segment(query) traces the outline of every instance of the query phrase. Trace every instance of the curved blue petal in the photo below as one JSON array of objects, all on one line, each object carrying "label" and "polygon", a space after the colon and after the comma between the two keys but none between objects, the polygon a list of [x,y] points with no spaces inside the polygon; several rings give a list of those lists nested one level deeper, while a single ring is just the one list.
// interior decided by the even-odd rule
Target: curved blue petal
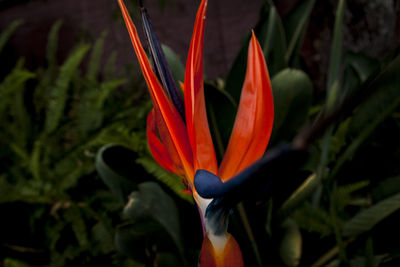
[{"label": "curved blue petal", "polygon": [[143,6],[142,1],[140,1],[142,21],[145,34],[148,41],[149,46],[150,50],[150,54],[152,58],[155,71],[163,87],[166,92],[170,97],[173,103],[181,115],[184,120],[185,114],[183,101],[176,84],[173,78],[160,43],[154,29],[147,11]]},{"label": "curved blue petal", "polygon": [[229,199],[229,203],[237,203],[244,199],[253,198],[261,198],[265,199],[271,196],[274,191],[278,191],[288,183],[294,172],[298,171],[301,166],[306,160],[306,151],[294,148],[290,145],[281,145],[272,149],[262,158],[235,176],[224,183],[218,177],[211,173],[204,170],[198,170],[195,175],[194,184],[198,194],[204,198],[218,198],[222,197]]}]

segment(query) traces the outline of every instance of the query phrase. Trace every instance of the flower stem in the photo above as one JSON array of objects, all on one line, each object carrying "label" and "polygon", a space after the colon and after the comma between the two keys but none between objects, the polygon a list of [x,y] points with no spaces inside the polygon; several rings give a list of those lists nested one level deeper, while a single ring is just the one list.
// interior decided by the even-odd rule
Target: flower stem
[{"label": "flower stem", "polygon": [[248,219],[247,214],[244,207],[243,203],[239,203],[237,206],[241,220],[245,229],[247,235],[250,241],[258,266],[262,266],[262,263],[261,258],[259,253],[257,244]]}]

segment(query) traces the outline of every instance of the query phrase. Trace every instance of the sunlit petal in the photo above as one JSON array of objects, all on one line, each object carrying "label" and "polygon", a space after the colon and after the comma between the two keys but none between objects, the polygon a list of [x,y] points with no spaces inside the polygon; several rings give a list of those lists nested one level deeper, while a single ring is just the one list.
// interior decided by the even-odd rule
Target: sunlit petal
[{"label": "sunlit petal", "polygon": [[219,176],[224,181],[230,178],[254,162],[262,156],[267,146],[271,134],[274,114],[273,107],[273,98],[270,80],[266,64],[262,50],[253,32],[248,51],[247,71],[242,91],[239,107],[234,126],[227,149],[219,170]]}]

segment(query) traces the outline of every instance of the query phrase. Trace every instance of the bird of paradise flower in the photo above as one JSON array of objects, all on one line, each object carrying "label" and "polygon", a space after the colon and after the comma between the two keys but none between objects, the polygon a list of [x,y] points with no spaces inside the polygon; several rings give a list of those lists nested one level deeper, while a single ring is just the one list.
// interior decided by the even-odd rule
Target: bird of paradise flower
[{"label": "bird of paradise flower", "polygon": [[[229,207],[220,204],[229,188],[237,186],[242,178],[242,173],[262,157],[268,144],[272,129],[274,114],[272,89],[267,67],[262,50],[254,33],[251,38],[248,51],[247,69],[235,122],[225,154],[219,168],[208,124],[205,102],[203,82],[203,45],[207,5],[208,0],[202,0],[198,10],[186,64],[185,80],[183,85],[184,101],[182,100],[163,57],[162,50],[157,47],[151,47],[151,55],[156,66],[154,71],[140,41],[136,28],[129,15],[123,0],[118,0],[131,40],[150,93],[154,107],[147,117],[147,135],[149,148],[156,161],[165,169],[182,177],[183,180],[192,194],[199,209],[202,221],[204,238],[200,255],[199,263],[201,267],[244,266],[241,251],[236,241],[227,231]],[[160,46],[155,35],[148,36],[150,46]],[[145,18],[144,23],[150,23]],[[223,185],[229,185],[227,190]]]}]

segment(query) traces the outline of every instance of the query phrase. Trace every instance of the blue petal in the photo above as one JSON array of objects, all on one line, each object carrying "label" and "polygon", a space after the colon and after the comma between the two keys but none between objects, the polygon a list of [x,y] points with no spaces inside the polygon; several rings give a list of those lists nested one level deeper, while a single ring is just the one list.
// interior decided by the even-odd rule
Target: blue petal
[{"label": "blue petal", "polygon": [[149,44],[150,50],[150,54],[152,58],[156,73],[158,77],[161,82],[164,89],[171,99],[173,103],[183,118],[185,118],[184,106],[182,98],[178,90],[168,65],[163,51],[161,45],[155,32],[149,16],[146,9],[145,9],[140,0],[141,9],[142,21],[145,34]]},{"label": "blue petal", "polygon": [[271,196],[274,191],[278,191],[289,182],[289,178],[293,178],[293,173],[298,171],[306,159],[306,151],[293,148],[291,145],[281,145],[271,150],[262,158],[226,182],[222,182],[218,177],[211,173],[204,170],[198,170],[195,175],[194,184],[199,195],[205,198],[218,198],[223,197],[230,200],[228,202],[233,205],[245,199],[254,198],[257,200],[261,198],[265,199]]}]

